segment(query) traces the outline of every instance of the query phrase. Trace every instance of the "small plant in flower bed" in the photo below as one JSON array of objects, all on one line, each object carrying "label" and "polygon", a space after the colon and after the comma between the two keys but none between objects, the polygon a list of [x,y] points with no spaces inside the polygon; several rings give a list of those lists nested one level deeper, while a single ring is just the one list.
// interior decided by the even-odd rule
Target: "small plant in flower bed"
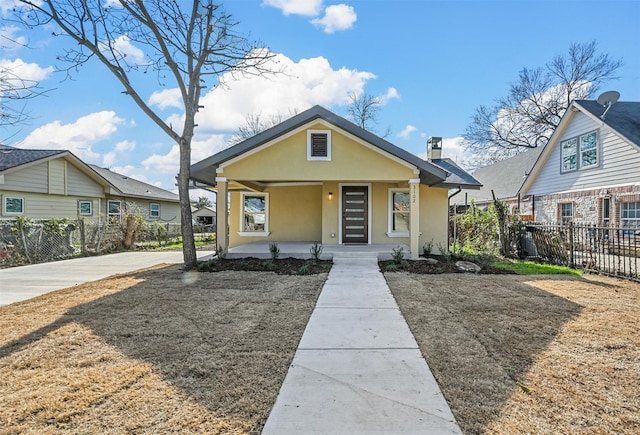
[{"label": "small plant in flower bed", "polygon": [[198,269],[202,272],[241,271],[249,271],[274,272],[278,274],[291,275],[305,275],[323,273],[327,273],[331,269],[332,261],[328,260],[302,259],[293,258],[261,259],[253,257],[234,259],[220,258],[199,262]]}]

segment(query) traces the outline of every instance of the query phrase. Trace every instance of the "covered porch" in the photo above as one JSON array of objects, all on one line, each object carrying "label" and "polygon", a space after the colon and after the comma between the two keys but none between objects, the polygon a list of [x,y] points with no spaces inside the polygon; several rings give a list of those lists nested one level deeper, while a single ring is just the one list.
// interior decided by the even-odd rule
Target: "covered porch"
[{"label": "covered porch", "polygon": [[[330,245],[322,245],[322,253],[320,258],[324,260],[331,260],[335,255],[354,257],[376,255],[379,260],[388,260],[392,259],[393,250],[402,247],[405,259],[411,259],[411,253],[408,245],[404,244],[344,244],[340,245],[332,244]],[[253,257],[267,259],[271,258],[270,248],[271,242],[254,242],[230,248],[226,254],[228,259]],[[311,249],[315,242],[276,242],[280,251],[279,258],[289,258],[287,257],[307,259],[312,258]]]}]

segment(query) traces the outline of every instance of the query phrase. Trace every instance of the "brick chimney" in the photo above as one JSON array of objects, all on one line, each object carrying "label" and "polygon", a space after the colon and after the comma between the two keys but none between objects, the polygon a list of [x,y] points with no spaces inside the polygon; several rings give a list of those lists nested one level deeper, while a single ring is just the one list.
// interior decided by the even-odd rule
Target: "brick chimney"
[{"label": "brick chimney", "polygon": [[437,160],[442,158],[442,137],[429,137],[427,141],[427,158],[430,162],[430,160]]}]

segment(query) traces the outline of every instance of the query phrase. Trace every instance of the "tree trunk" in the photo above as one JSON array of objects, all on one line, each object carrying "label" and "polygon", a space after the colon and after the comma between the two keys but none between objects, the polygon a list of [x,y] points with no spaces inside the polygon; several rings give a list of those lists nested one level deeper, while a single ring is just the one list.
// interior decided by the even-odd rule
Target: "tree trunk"
[{"label": "tree trunk", "polygon": [[180,143],[180,171],[177,178],[181,212],[181,229],[183,244],[183,257],[185,270],[191,270],[197,268],[197,257],[192,222],[191,204],[189,196],[190,161],[191,149],[190,138],[192,133],[187,133],[189,134],[182,137]]}]

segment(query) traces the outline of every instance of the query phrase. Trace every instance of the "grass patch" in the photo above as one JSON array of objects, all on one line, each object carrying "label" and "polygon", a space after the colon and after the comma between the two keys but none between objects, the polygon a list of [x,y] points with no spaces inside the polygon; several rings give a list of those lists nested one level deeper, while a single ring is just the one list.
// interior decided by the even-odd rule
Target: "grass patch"
[{"label": "grass patch", "polygon": [[569,267],[556,265],[544,264],[528,261],[501,260],[492,263],[492,266],[500,269],[514,272],[520,275],[554,274],[582,276],[582,272],[576,269],[573,269]]}]

